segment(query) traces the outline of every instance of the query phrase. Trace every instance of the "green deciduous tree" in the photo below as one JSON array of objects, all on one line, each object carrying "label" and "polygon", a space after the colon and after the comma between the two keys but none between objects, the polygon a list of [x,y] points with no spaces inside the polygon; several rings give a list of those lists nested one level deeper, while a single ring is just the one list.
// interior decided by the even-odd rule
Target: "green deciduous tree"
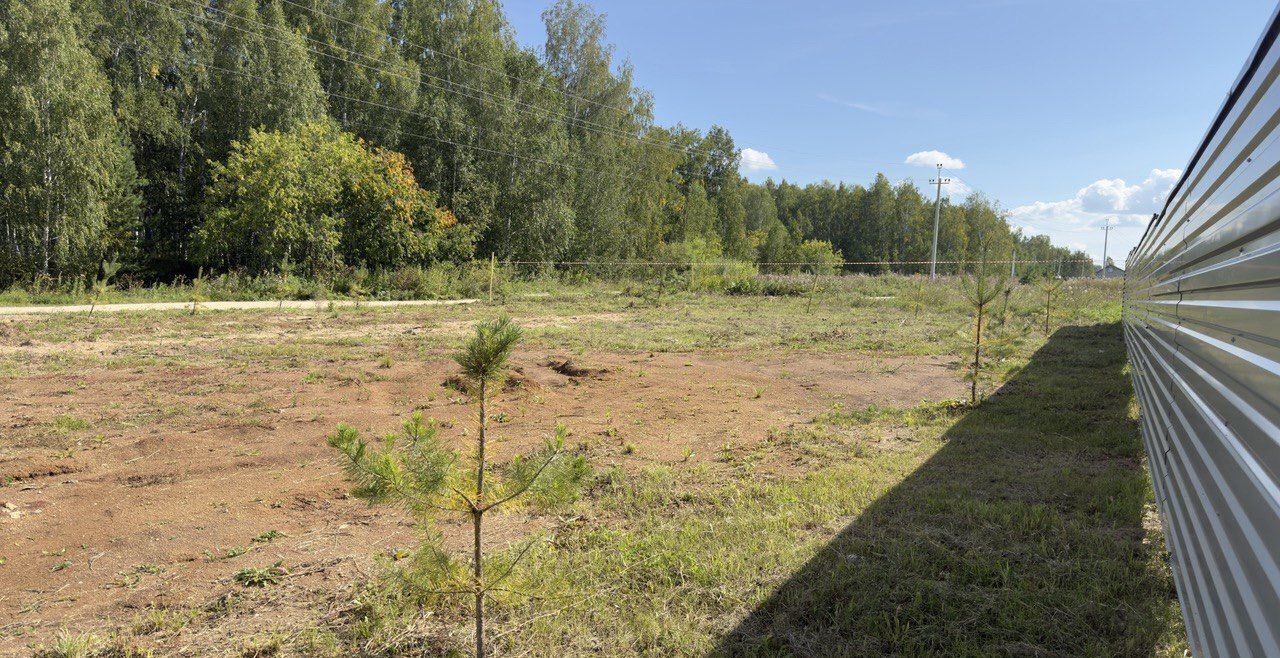
[{"label": "green deciduous tree", "polygon": [[137,215],[136,178],[132,158],[112,111],[106,78],[74,30],[74,20],[67,0],[3,0],[0,4],[0,243],[0,286],[34,274],[49,277],[82,277],[94,272],[106,253],[128,246],[133,237]]},{"label": "green deciduous tree", "polygon": [[206,161],[201,145],[207,111],[202,102],[209,87],[207,64],[209,53],[208,27],[188,0],[143,3],[136,0],[72,0],[86,41],[100,62],[111,86],[111,99],[118,121],[127,133],[141,182],[142,212],[136,250],[120,254],[134,272],[164,278],[193,273],[191,239],[199,217],[198,204],[205,183]]},{"label": "green deciduous tree", "polygon": [[806,240],[796,247],[796,262],[803,263],[804,270],[821,275],[828,275],[835,274],[843,259],[842,254],[833,248],[829,242],[817,240]]},{"label": "green deciduous tree", "polygon": [[254,273],[281,272],[293,264],[312,277],[342,267],[389,268],[407,264],[427,264],[441,255],[470,257],[470,234],[451,214],[437,208],[434,196],[419,187],[405,158],[398,153],[368,148],[352,135],[340,131],[326,123],[304,123],[287,132],[252,131],[247,141],[234,143],[226,162],[214,164],[212,181],[206,197],[207,213],[199,234],[203,261],[222,268],[244,268]]},{"label": "green deciduous tree", "polygon": [[326,117],[326,98],[306,43],[286,22],[279,0],[268,0],[260,12],[254,0],[227,0],[211,27],[210,89],[206,96],[208,119],[205,152],[210,159],[219,160],[228,152],[233,141],[247,138],[250,130],[286,130],[297,124]]},{"label": "green deciduous tree", "polygon": [[305,48],[311,52],[321,86],[329,96],[329,113],[346,130],[387,148],[400,149],[408,131],[413,132],[413,116],[421,80],[418,65],[403,52],[393,35],[396,31],[396,4],[374,0],[291,0],[281,5],[290,22],[297,31]]}]

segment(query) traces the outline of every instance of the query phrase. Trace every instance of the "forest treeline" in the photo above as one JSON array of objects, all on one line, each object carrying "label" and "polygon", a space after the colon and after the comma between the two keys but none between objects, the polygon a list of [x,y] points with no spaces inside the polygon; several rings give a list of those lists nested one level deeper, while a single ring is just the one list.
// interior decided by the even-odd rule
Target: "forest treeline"
[{"label": "forest treeline", "polygon": [[[750,183],[741,175],[738,149],[727,129],[656,125],[651,94],[634,85],[632,67],[606,42],[604,16],[574,0],[559,0],[545,11],[546,42],[540,52],[519,46],[498,0],[0,0],[0,286],[93,278],[105,260],[117,261],[138,281],[160,282],[208,271],[315,276],[343,268],[383,269],[488,258],[516,261],[738,260],[770,263],[821,260],[927,261],[932,237],[933,201],[910,181],[894,184],[881,174],[870,185]],[[983,243],[994,257],[1063,261],[1062,274],[1090,272],[1084,256],[1011,231],[994,202],[975,194],[962,203],[943,202],[940,259],[975,260]]]}]

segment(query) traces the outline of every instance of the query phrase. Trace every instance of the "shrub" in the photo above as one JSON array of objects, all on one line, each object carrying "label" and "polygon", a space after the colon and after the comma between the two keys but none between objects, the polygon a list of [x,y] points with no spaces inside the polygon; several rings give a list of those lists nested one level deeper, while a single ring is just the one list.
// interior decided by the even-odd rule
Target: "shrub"
[{"label": "shrub", "polygon": [[198,251],[206,264],[226,268],[242,268],[252,273],[285,272],[294,264],[308,277],[346,267],[390,268],[413,263],[424,264],[442,258],[469,257],[474,238],[469,229],[459,224],[452,214],[436,207],[435,196],[419,187],[406,159],[400,154],[366,146],[361,140],[326,123],[304,123],[287,132],[252,131],[247,141],[234,142],[225,162],[213,164],[203,224],[198,231]]},{"label": "shrub", "polygon": [[843,257],[840,251],[834,249],[830,242],[818,240],[806,240],[797,246],[797,261],[804,264],[803,268],[806,272],[822,275],[829,275],[834,274],[839,266],[843,261]]},{"label": "shrub", "polygon": [[703,262],[695,261],[690,264],[690,278],[689,287],[691,291],[704,291],[727,292],[733,289],[741,290],[748,289],[753,285],[757,272],[755,265],[744,261],[728,260],[721,260],[717,262]]}]

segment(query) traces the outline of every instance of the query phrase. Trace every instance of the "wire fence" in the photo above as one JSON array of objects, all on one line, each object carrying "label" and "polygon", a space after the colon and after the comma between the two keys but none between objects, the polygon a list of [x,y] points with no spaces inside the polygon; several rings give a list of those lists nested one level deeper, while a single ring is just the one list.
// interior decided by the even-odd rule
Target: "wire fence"
[{"label": "wire fence", "polygon": [[666,260],[648,261],[626,260],[494,260],[494,265],[518,276],[534,276],[551,272],[580,272],[587,276],[614,278],[715,275],[729,276],[814,275],[876,275],[929,276],[936,272],[937,276],[955,276],[976,271],[980,268],[1007,268],[1010,277],[1027,279],[1047,276],[1065,278],[1084,278],[1096,276],[1093,261],[1086,259],[1039,260],[1035,259],[989,259],[984,262],[968,260],[847,260],[822,262],[800,261],[754,262],[730,260]]}]

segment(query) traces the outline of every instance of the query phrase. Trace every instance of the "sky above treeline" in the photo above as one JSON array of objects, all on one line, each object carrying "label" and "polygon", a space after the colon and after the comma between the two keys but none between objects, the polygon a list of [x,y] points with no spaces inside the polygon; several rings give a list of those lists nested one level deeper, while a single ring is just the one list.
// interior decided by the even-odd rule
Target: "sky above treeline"
[{"label": "sky above treeline", "polygon": [[[977,190],[1002,203],[1014,225],[1102,259],[1104,222],[1114,223],[1108,254],[1121,263],[1191,156],[1276,5],[1270,0],[1071,0],[954,0],[948,3],[891,1],[594,0],[591,5],[608,16],[608,38],[634,66],[638,85],[654,93],[660,123],[728,127],[743,152],[743,172],[756,182],[770,177],[805,183],[826,180],[867,184],[877,172],[926,185],[940,162],[953,182],[943,191],[956,197]],[[540,16],[551,0],[507,0],[506,9],[520,43],[539,48],[545,36]]]}]

